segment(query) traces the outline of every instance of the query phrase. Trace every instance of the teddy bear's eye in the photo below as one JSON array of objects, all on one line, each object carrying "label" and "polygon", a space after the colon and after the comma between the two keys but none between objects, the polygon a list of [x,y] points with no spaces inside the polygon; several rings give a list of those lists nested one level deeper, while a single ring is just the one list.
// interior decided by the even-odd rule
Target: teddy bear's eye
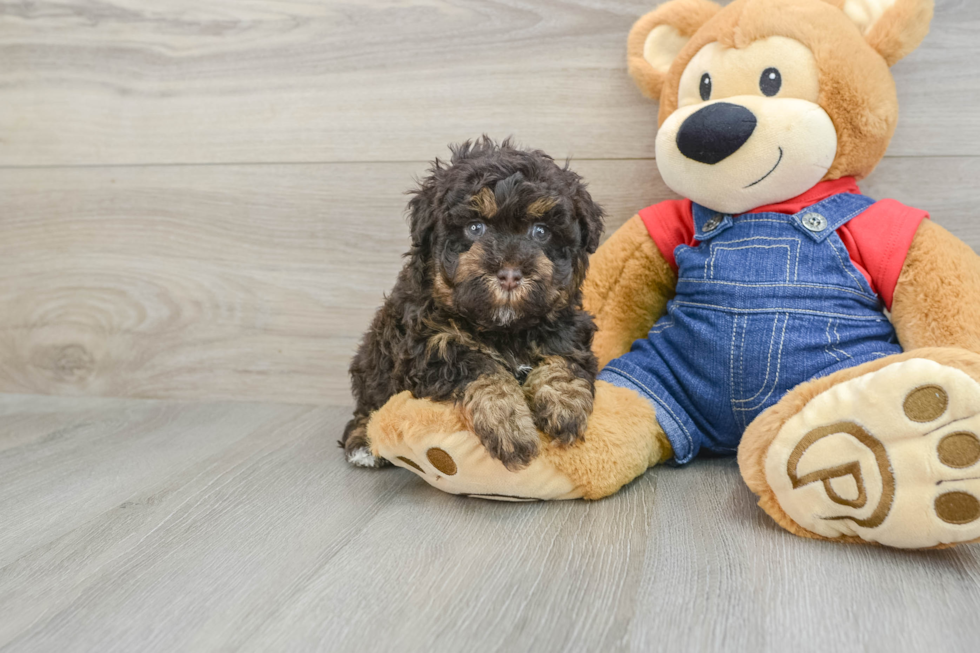
[{"label": "teddy bear's eye", "polygon": [[765,96],[769,97],[773,97],[780,91],[782,83],[781,75],[778,69],[774,68],[767,68],[762,74],[760,81],[760,89]]},{"label": "teddy bear's eye", "polygon": [[703,101],[707,101],[711,98],[712,84],[712,80],[710,74],[704,73],[701,78],[699,89],[701,97]]}]

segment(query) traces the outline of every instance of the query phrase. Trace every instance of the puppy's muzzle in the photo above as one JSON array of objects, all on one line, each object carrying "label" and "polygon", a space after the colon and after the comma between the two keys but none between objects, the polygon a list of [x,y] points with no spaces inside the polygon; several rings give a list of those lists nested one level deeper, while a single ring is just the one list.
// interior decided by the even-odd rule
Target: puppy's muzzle
[{"label": "puppy's muzzle", "polygon": [[727,158],[739,150],[749,140],[757,125],[757,118],[749,109],[733,103],[719,102],[705,107],[689,116],[682,124],[677,134],[676,141],[678,149],[685,157],[704,164],[713,165]]}]

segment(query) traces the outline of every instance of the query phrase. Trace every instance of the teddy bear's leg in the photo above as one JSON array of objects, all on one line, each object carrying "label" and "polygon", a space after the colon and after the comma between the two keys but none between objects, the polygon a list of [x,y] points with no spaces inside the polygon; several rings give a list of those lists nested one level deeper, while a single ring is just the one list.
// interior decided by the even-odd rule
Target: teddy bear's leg
[{"label": "teddy bear's leg", "polygon": [[760,506],[787,530],[804,537],[879,544],[903,548],[933,548],[980,540],[980,355],[957,348],[918,349],[874,361],[798,386],[748,426],[737,456],[744,480],[760,498]]},{"label": "teddy bear's leg", "polygon": [[658,425],[653,407],[633,391],[598,382],[593,412],[583,440],[566,447],[541,434],[541,453],[525,468],[512,472],[490,456],[474,434],[467,429],[457,408],[451,404],[413,398],[408,391],[395,396],[373,416],[367,427],[373,453],[417,474],[431,485],[446,492],[507,501],[522,501],[577,498],[598,499],[612,494],[641,474],[649,467],[673,456],[670,446]]}]

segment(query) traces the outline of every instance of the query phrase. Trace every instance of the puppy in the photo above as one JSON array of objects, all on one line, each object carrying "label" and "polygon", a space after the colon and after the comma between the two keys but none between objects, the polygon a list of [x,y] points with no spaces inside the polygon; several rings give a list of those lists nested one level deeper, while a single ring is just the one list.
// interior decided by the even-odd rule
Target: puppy
[{"label": "puppy", "polygon": [[356,409],[340,441],[351,464],[376,468],[386,462],[371,455],[366,429],[370,415],[395,394],[408,389],[416,397],[455,401],[462,406],[465,420],[491,454],[511,470],[526,466],[537,453],[538,429],[566,445],[581,438],[592,409],[597,362],[590,349],[595,328],[591,316],[583,310],[580,290],[588,265],[588,255],[597,249],[603,227],[603,213],[587,192],[581,177],[542,152],[515,148],[508,139],[499,145],[486,137],[454,147],[448,166],[437,159],[408,202],[412,245],[396,285],[376,315],[350,367]]}]

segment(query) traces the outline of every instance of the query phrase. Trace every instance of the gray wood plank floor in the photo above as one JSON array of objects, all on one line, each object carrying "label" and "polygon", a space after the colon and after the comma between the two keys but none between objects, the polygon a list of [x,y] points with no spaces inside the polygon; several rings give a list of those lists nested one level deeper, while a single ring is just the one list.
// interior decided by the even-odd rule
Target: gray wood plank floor
[{"label": "gray wood plank floor", "polygon": [[0,400],[0,649],[4,651],[620,651],[976,651],[980,630],[980,547],[921,553],[813,542],[785,534],[757,509],[732,460],[701,461],[686,469],[656,468],[611,499],[595,503],[499,504],[443,495],[404,470],[369,471],[347,467],[333,442],[347,415],[345,407],[4,396]]}]

